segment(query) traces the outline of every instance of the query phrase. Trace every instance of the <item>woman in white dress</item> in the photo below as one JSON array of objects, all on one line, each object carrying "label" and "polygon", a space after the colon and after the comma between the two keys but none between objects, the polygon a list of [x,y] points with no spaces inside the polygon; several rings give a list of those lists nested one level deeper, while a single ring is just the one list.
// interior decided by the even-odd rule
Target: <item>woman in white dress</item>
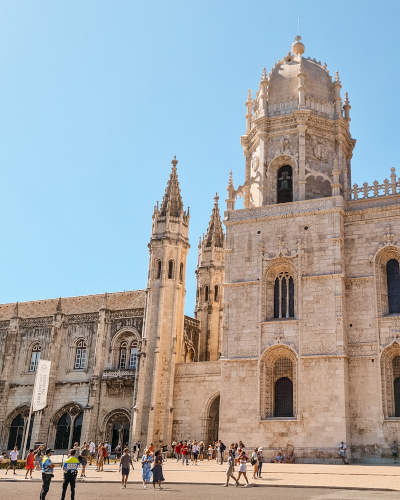
[{"label": "woman in white dress", "polygon": [[244,487],[250,486],[247,478],[247,472],[246,474],[247,467],[246,462],[248,458],[245,454],[244,450],[242,450],[239,457],[239,474],[237,482],[238,484],[241,476],[242,475],[243,475],[246,481],[246,485],[245,483]]}]

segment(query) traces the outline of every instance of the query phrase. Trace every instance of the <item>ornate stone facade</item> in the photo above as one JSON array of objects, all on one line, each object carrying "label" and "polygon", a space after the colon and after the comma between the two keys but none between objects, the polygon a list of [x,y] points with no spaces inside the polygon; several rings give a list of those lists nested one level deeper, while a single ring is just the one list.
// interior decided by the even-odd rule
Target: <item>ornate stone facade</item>
[{"label": "ornate stone facade", "polygon": [[[186,259],[189,248],[189,212],[183,210],[175,162],[161,206],[154,207],[147,290],[0,306],[0,445],[4,446],[25,431],[37,355],[52,361],[48,406],[33,419],[31,440],[68,446],[74,438],[153,442],[156,446],[177,439],[198,438],[207,442],[220,436],[227,444],[241,439],[248,447],[263,446],[265,456],[293,448],[298,461],[336,462],[339,442],[346,441],[350,458],[355,462],[383,460],[390,455],[390,443],[399,436],[400,414],[400,184],[393,167],[385,181],[351,185],[351,160],[356,141],[350,134],[350,104],[347,93],[342,102],[339,74],[331,77],[325,64],[303,56],[305,49],[298,36],[290,51],[268,72],[264,69],[254,100],[249,90],[246,103],[246,131],[241,140],[245,158],[244,183],[236,188],[230,174],[223,233],[217,195],[207,232],[198,245],[197,289],[194,319],[184,315]],[[234,210],[237,196],[244,196],[244,209]]]}]

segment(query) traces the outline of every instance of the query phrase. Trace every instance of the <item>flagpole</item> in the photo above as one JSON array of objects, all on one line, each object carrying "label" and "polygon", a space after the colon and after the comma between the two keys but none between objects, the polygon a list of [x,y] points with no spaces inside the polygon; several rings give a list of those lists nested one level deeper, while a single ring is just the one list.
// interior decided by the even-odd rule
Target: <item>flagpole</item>
[{"label": "flagpole", "polygon": [[28,420],[25,431],[25,436],[23,450],[21,459],[24,460],[24,456],[25,456],[27,442],[30,426],[32,412],[33,394],[32,395],[30,409]]}]

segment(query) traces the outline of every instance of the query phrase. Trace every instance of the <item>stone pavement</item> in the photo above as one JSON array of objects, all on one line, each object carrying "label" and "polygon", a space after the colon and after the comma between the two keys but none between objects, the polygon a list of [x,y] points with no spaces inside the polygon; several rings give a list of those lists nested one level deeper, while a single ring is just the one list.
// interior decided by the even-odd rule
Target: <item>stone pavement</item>
[{"label": "stone pavement", "polygon": [[[400,490],[400,466],[358,465],[287,464],[263,464],[263,479],[251,480],[252,468],[248,463],[247,471],[249,482],[261,486],[275,486],[320,487],[354,489]],[[220,465],[212,461],[199,462],[198,466],[191,465],[185,466],[169,459],[164,465],[164,476],[167,483],[222,484],[226,479],[226,464]],[[86,469],[86,479],[81,480],[85,482],[119,482],[121,477],[116,464],[105,465],[103,472],[96,472],[94,465]],[[4,470],[0,470],[0,481],[24,481],[25,470],[17,470],[17,475],[13,475],[11,469],[6,476]],[[129,483],[141,481],[141,463],[134,462],[135,470],[130,472]],[[54,469],[55,475],[54,480],[62,480],[62,471],[59,467]],[[41,474],[38,470],[33,472],[34,480],[41,480]],[[238,474],[237,467],[234,475]]]}]

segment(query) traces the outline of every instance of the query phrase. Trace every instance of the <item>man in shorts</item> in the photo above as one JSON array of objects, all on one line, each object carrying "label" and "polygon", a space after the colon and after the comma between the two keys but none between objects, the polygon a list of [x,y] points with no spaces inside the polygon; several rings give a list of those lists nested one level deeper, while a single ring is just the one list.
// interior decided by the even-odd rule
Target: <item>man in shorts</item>
[{"label": "man in shorts", "polygon": [[7,468],[6,473],[6,475],[8,471],[12,466],[13,470],[13,474],[16,474],[15,470],[16,470],[18,455],[18,450],[17,446],[15,446],[13,451],[10,452],[10,462]]},{"label": "man in shorts", "polygon": [[394,461],[394,463],[397,463],[397,460],[398,446],[396,442],[395,440],[391,446],[391,449]]},{"label": "man in shorts", "polygon": [[126,485],[129,474],[130,468],[131,465],[133,471],[134,469],[131,457],[129,453],[129,449],[125,447],[124,452],[124,453],[121,458],[119,468],[120,472],[122,468],[122,485],[121,489],[127,488],[126,487]]},{"label": "man in shorts", "polygon": [[90,457],[90,446],[88,443],[81,451],[80,455],[82,468],[81,474],[80,478],[85,477],[86,479],[85,471],[87,463]]},{"label": "man in shorts", "polygon": [[228,487],[228,484],[231,477],[235,480],[236,484],[236,488],[239,485],[238,480],[234,477],[233,472],[234,474],[235,456],[235,449],[232,445],[229,450],[229,454],[227,463],[228,463],[226,474],[227,477],[226,484],[223,485],[223,487]]},{"label": "man in shorts", "polygon": [[347,448],[343,441],[342,443],[341,441],[341,445],[339,451],[340,458],[342,459],[342,464],[344,464],[348,465],[348,462],[346,462],[346,448]]}]

